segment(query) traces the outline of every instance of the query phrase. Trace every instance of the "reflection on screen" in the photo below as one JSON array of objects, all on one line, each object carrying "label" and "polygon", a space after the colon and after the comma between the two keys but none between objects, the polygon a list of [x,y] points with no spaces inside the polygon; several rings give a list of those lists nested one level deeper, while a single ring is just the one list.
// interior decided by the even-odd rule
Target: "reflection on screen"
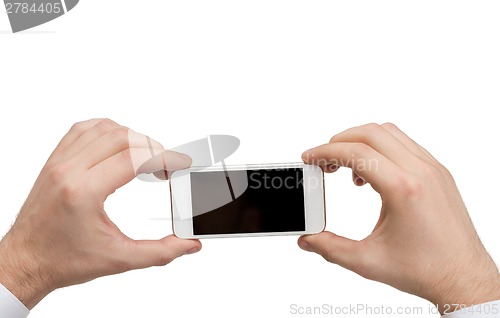
[{"label": "reflection on screen", "polygon": [[269,169],[229,171],[200,171],[191,173],[191,182],[193,217],[193,235],[245,233],[305,231],[305,218],[303,172],[301,168]]}]

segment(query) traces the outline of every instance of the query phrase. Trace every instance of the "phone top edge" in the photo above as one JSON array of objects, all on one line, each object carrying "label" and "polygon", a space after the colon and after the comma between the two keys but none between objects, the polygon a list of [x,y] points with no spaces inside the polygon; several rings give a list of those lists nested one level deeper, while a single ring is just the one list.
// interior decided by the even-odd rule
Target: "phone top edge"
[{"label": "phone top edge", "polygon": [[295,168],[299,167],[310,166],[316,167],[318,166],[308,164],[301,162],[292,162],[288,163],[275,163],[253,164],[239,164],[223,165],[201,166],[192,166],[185,169],[179,170],[176,171],[185,171],[194,170],[199,171],[222,170],[226,169],[228,170],[243,169],[245,170],[259,168]]}]

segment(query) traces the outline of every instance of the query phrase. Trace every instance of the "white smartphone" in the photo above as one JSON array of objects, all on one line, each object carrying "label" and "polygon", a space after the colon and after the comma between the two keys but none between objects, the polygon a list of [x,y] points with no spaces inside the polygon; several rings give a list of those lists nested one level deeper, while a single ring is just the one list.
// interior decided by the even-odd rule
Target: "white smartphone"
[{"label": "white smartphone", "polygon": [[313,234],[323,231],[325,227],[325,208],[323,172],[320,167],[301,163],[291,163],[287,164],[275,164],[232,166],[214,166],[205,168],[195,167],[174,172],[171,176],[170,185],[173,227],[174,234],[181,238],[204,238],[250,236],[291,235]]}]

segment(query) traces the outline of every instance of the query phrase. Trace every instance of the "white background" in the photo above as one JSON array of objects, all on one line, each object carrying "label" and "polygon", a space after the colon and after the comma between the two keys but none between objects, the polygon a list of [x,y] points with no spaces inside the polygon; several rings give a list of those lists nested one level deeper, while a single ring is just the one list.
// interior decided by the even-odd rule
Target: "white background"
[{"label": "white background", "polygon": [[[259,163],[299,161],[303,150],[327,142],[332,135],[352,126],[370,122],[394,122],[439,159],[453,173],[480,236],[495,260],[500,262],[498,184],[499,134],[497,109],[500,103],[500,3],[496,1],[277,1],[137,1],[124,0],[82,1],[68,15],[21,34],[11,34],[6,13],[0,11],[0,105],[1,179],[0,234],[8,230],[50,152],[74,122],[95,117],[107,117],[155,138],[168,148],[215,133],[238,135],[243,144],[227,163]],[[259,317],[292,317],[288,307],[294,303],[303,306],[365,304],[373,306],[419,306],[428,312],[428,302],[358,276],[296,247],[296,237],[205,240],[200,254],[186,256],[165,267],[127,273],[56,291],[41,302],[29,317]],[[170,215],[167,183],[146,183],[136,180],[115,193],[106,203],[107,212],[125,233],[135,238],[159,238],[172,232],[170,222],[154,220]],[[354,188],[348,169],[327,177],[327,229],[358,240],[369,234],[378,217],[380,198],[370,187]]]}]

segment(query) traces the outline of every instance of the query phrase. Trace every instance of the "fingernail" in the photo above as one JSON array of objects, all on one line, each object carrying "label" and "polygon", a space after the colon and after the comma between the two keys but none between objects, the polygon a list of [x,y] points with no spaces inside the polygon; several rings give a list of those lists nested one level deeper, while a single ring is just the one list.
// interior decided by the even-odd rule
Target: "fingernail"
[{"label": "fingernail", "polygon": [[360,186],[364,185],[366,182],[363,178],[358,176],[359,177],[356,177],[354,181],[355,185]]},{"label": "fingernail", "polygon": [[184,254],[186,255],[193,254],[199,252],[201,248],[199,247],[195,247],[190,249]]},{"label": "fingernail", "polygon": [[331,165],[325,166],[327,167],[329,172],[334,172],[338,170],[339,168],[339,166],[334,164],[329,164]]},{"label": "fingernail", "polygon": [[299,241],[299,247],[304,250],[309,252],[312,251],[311,245],[306,241],[302,239],[302,240]]}]

